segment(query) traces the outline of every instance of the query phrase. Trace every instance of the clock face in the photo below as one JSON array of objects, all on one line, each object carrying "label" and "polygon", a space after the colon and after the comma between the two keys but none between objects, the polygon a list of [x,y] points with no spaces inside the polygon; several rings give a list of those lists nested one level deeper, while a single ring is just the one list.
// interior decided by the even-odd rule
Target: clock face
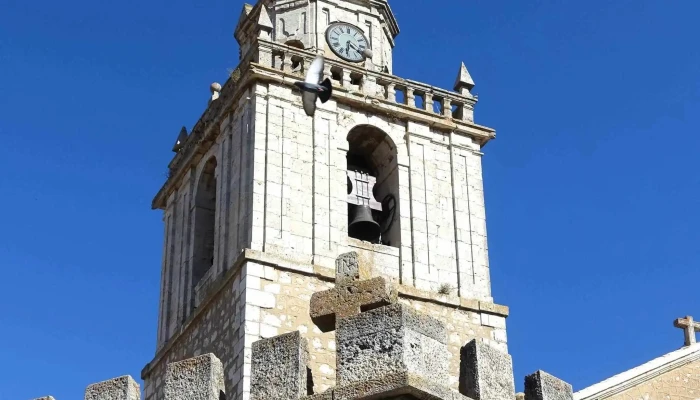
[{"label": "clock face", "polygon": [[352,62],[359,62],[365,59],[363,53],[369,46],[368,40],[359,28],[351,24],[345,23],[334,23],[329,26],[326,32],[326,39],[331,48],[334,53],[344,60]]}]

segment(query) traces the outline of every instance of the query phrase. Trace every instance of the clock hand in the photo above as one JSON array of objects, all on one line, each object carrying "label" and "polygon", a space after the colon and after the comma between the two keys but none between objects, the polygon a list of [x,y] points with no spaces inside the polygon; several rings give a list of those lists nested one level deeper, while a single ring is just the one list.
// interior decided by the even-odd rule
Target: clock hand
[{"label": "clock hand", "polygon": [[354,43],[350,43],[350,44],[354,49],[357,53],[357,54],[362,56],[365,58],[372,58],[372,54],[370,50],[368,49],[366,49],[362,51],[360,51],[359,47],[357,47]]},{"label": "clock hand", "polygon": [[350,41],[348,41],[348,46],[353,48],[354,51],[360,56],[362,56],[363,55],[359,48],[352,42]]}]

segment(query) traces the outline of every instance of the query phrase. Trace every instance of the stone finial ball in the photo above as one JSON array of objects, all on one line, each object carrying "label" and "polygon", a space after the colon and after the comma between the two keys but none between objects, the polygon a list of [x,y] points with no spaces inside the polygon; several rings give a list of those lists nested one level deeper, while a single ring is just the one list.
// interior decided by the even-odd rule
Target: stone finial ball
[{"label": "stone finial ball", "polygon": [[364,57],[370,59],[373,57],[373,53],[371,49],[367,48],[363,51],[363,53]]},{"label": "stone finial ball", "polygon": [[222,88],[221,85],[217,82],[215,82],[211,84],[210,89],[212,93],[219,92],[223,89]]}]

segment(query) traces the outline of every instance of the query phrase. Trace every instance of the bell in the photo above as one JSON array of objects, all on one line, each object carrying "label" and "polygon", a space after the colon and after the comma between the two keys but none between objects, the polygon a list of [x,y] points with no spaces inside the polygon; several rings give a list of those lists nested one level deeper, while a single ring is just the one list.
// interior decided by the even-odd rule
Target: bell
[{"label": "bell", "polygon": [[360,240],[376,243],[380,237],[380,226],[373,218],[371,208],[365,205],[359,206],[353,204],[350,208],[350,222],[348,226],[348,232],[349,236]]}]

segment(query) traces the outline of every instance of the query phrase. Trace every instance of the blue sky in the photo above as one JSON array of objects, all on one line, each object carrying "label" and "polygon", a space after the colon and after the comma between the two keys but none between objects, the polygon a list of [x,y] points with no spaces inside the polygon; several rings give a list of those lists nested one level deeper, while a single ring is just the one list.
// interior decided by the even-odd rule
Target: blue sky
[{"label": "blue sky", "polygon": [[[493,293],[497,302],[512,307],[507,330],[519,390],[525,375],[541,368],[566,380],[579,389],[683,345],[682,332],[672,327],[673,318],[700,312],[695,282],[700,281],[700,219],[697,208],[700,185],[698,153],[700,146],[700,53],[698,49],[700,3],[693,1],[462,1],[442,2],[404,0],[390,2],[402,29],[394,54],[395,74],[450,89],[463,60],[477,83],[476,122],[496,128],[498,137],[485,147],[484,169]],[[137,377],[154,352],[162,233],[161,212],[150,210],[150,201],[163,182],[173,142],[181,126],[192,127],[207,104],[209,83],[225,80],[227,69],[237,65],[238,50],[232,33],[243,2],[216,0],[198,3],[179,0],[123,1],[111,4],[86,0],[52,1],[1,0],[0,10],[0,208],[4,210],[0,224],[0,305],[1,400],[31,398],[52,393],[58,400],[82,397],[86,384],[125,374]]]}]

